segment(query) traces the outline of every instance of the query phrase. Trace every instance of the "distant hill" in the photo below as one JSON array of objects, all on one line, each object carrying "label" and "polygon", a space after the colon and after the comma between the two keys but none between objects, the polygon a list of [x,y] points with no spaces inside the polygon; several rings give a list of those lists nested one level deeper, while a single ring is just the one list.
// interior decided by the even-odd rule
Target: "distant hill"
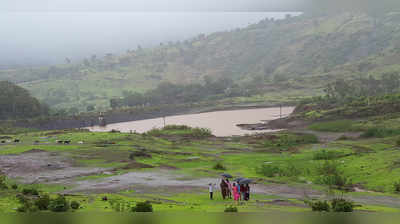
[{"label": "distant hill", "polygon": [[37,117],[43,115],[47,115],[49,111],[47,106],[42,104],[35,98],[31,96],[27,90],[7,81],[0,81],[0,120],[10,119],[25,118],[30,118]]},{"label": "distant hill", "polygon": [[400,71],[400,13],[391,13],[379,18],[374,18],[365,14],[344,13],[335,15],[317,16],[304,15],[295,17],[289,17],[283,20],[264,20],[242,29],[199,36],[183,42],[161,44],[157,48],[148,49],[138,48],[121,55],[108,54],[103,57],[93,55],[78,64],[70,64],[48,67],[8,70],[0,70],[0,80],[8,80],[27,88],[35,96],[52,106],[61,107],[76,107],[84,111],[90,106],[95,106],[99,109],[109,108],[109,99],[122,96],[124,91],[141,92],[156,88],[158,84],[168,81],[177,84],[204,83],[205,77],[220,78],[229,78],[244,88],[256,90],[252,96],[238,99],[238,101],[282,100],[287,98],[322,94],[322,87],[338,78],[351,78],[370,74],[379,78],[384,72]]}]

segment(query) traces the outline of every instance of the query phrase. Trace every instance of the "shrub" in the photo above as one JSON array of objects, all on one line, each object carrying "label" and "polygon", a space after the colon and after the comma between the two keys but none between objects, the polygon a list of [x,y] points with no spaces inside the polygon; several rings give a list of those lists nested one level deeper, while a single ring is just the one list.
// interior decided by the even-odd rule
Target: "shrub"
[{"label": "shrub", "polygon": [[257,173],[264,176],[268,177],[283,176],[290,177],[302,175],[303,171],[291,163],[288,163],[288,164],[281,166],[277,166],[269,164],[264,164],[256,170]]},{"label": "shrub", "polygon": [[281,169],[277,166],[275,166],[267,164],[263,164],[262,166],[257,169],[257,173],[258,173],[264,176],[269,177],[273,177],[281,174]]},{"label": "shrub", "polygon": [[213,166],[213,169],[218,170],[226,170],[226,167],[221,163],[219,162]]},{"label": "shrub", "polygon": [[353,212],[355,205],[353,202],[342,198],[336,198],[332,200],[331,201],[331,206],[333,211],[336,212]]},{"label": "shrub", "polygon": [[361,136],[361,137],[368,138],[382,138],[396,135],[400,135],[400,130],[391,129],[381,128],[368,128]]},{"label": "shrub", "polygon": [[8,189],[8,187],[6,183],[6,176],[1,174],[0,172],[0,189]]},{"label": "shrub", "polygon": [[314,201],[316,202],[310,201],[312,202],[308,202],[309,206],[312,208],[312,211],[325,212],[329,212],[331,209],[329,203],[326,201]]},{"label": "shrub", "polygon": [[23,195],[27,195],[38,196],[39,194],[39,192],[34,188],[24,188],[22,189],[22,193]]},{"label": "shrub", "polygon": [[396,182],[393,184],[395,193],[400,193],[400,181]]},{"label": "shrub", "polygon": [[400,139],[397,139],[396,142],[396,146],[400,146]]},{"label": "shrub", "polygon": [[38,211],[38,208],[36,206],[29,204],[25,204],[21,205],[21,206],[17,208],[17,212],[25,213],[36,212]]},{"label": "shrub", "polygon": [[12,184],[11,188],[12,186],[12,189],[17,190],[18,189],[18,185],[16,184]]},{"label": "shrub", "polygon": [[60,195],[55,199],[51,200],[50,204],[49,205],[49,209],[54,212],[64,212],[68,211],[69,207],[69,204],[65,197],[61,195]]},{"label": "shrub", "polygon": [[191,136],[198,138],[211,137],[212,135],[212,133],[210,129],[204,128],[193,128],[192,131]]},{"label": "shrub", "polygon": [[238,211],[237,207],[231,206],[227,207],[226,207],[224,211],[224,212],[229,213],[237,213]]},{"label": "shrub", "polygon": [[188,130],[192,129],[192,128],[186,125],[167,125],[162,129],[167,130]]},{"label": "shrub", "polygon": [[138,202],[135,207],[132,207],[131,210],[133,212],[153,212],[153,208],[151,203],[148,201],[144,202]]},{"label": "shrub", "polygon": [[17,199],[21,205],[17,208],[17,212],[35,212],[39,210],[38,208],[33,201],[29,198],[21,194],[16,195]]},{"label": "shrub", "polygon": [[351,180],[350,180],[342,174],[342,172],[338,169],[339,165],[337,162],[333,161],[325,161],[321,166],[317,168],[317,171],[320,176],[317,180],[317,183],[327,185],[331,187],[334,186],[340,189],[346,189],[351,186]]},{"label": "shrub", "polygon": [[76,201],[72,201],[70,207],[71,205],[71,208],[75,210],[79,209],[80,205],[80,203]]},{"label": "shrub", "polygon": [[318,151],[313,154],[313,159],[316,160],[331,160],[336,159],[342,157],[343,157],[343,153],[335,151],[331,151],[321,150],[322,151]]},{"label": "shrub", "polygon": [[41,195],[35,202],[35,204],[39,210],[47,210],[49,207],[50,202],[50,198],[49,195],[45,194],[43,195]]}]

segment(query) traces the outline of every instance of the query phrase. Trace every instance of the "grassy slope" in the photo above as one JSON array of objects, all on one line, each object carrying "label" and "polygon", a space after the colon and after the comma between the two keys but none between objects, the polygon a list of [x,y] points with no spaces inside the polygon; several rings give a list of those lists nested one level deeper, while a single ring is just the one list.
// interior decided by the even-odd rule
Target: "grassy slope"
[{"label": "grassy slope", "polygon": [[[315,18],[302,16],[280,21],[262,21],[246,28],[228,32],[220,32],[205,36],[200,36],[184,42],[148,49],[134,50],[118,56],[99,57],[88,64],[61,65],[50,68],[21,69],[0,71],[0,79],[11,80],[27,88],[36,96],[59,107],[67,107],[74,106],[84,110],[88,104],[96,104],[99,109],[108,107],[108,99],[121,95],[123,90],[131,90],[141,92],[153,88],[159,83],[166,80],[179,83],[201,82],[204,76],[209,75],[213,77],[231,77],[239,83],[255,79],[255,85],[250,87],[261,91],[261,95],[248,98],[234,99],[238,102],[248,101],[283,100],[293,97],[316,95],[321,94],[321,87],[339,77],[351,77],[368,74],[379,75],[386,71],[400,70],[397,64],[400,54],[397,41],[400,31],[397,26],[400,19],[398,14],[391,14],[377,20],[362,14],[342,14]],[[51,99],[54,95],[59,95],[58,100]]]},{"label": "grassy slope", "polygon": [[[317,170],[323,161],[313,159],[316,152],[322,149],[346,153],[347,156],[339,159],[341,171],[354,182],[367,190],[380,191],[385,193],[362,193],[368,196],[384,195],[398,197],[393,192],[393,183],[398,180],[400,169],[397,165],[400,158],[400,152],[396,144],[397,137],[337,141],[326,144],[299,144],[297,140],[304,138],[292,134],[284,133],[277,134],[280,140],[271,141],[261,138],[245,137],[229,139],[194,139],[188,138],[188,132],[168,130],[160,137],[142,135],[114,133],[62,132],[57,133],[41,132],[35,132],[17,136],[24,143],[0,146],[0,154],[19,154],[34,148],[52,152],[65,153],[79,165],[94,167],[114,167],[121,173],[140,170],[125,170],[119,169],[129,163],[126,159],[132,150],[143,148],[162,151],[171,153],[162,155],[152,152],[152,158],[137,158],[135,161],[155,166],[152,170],[156,171],[160,164],[174,166],[180,169],[169,171],[172,173],[183,174],[189,177],[218,177],[220,172],[227,172],[237,176],[246,176],[266,183],[275,182],[288,183],[289,185],[310,182],[315,182],[318,177]],[[109,195],[110,198],[133,202],[151,199],[162,203],[154,205],[157,211],[167,210],[172,211],[220,211],[232,202],[223,202],[217,194],[217,201],[211,202],[207,199],[206,189],[202,192],[158,194],[147,195],[137,194],[133,191],[125,191],[115,194]],[[282,168],[292,164],[300,171],[300,175],[268,178],[258,174],[257,169],[266,162],[270,162],[274,165]],[[70,199],[81,201],[84,207],[83,211],[111,211],[110,204],[101,201],[102,194],[90,196],[71,196]],[[304,211],[308,208],[267,204],[261,207],[253,200],[249,203],[239,206],[240,211]],[[12,191],[2,191],[0,202],[0,211],[12,211],[16,204]],[[55,141],[55,139],[70,139],[74,142],[85,140],[85,145],[57,145],[44,143]],[[44,192],[59,192],[64,186],[42,184],[35,186]],[[253,195],[253,199],[263,202],[270,202],[274,199],[282,199],[282,197],[271,195]],[[364,205],[363,210],[388,211],[393,209],[379,204]],[[77,178],[81,180],[99,179],[109,176],[101,174]],[[218,162],[222,162],[227,169],[226,171],[213,170],[212,167]],[[326,189],[322,186],[312,184],[308,186],[318,189]],[[172,154],[173,152],[184,153],[191,153],[190,156]],[[346,196],[358,197],[360,193],[351,193]],[[41,136],[56,136],[49,139],[38,138]],[[43,142],[37,145],[32,144],[35,139]],[[297,200],[291,199],[295,203],[302,203]],[[189,157],[197,159],[184,160]],[[107,144],[113,142],[117,144]]]}]

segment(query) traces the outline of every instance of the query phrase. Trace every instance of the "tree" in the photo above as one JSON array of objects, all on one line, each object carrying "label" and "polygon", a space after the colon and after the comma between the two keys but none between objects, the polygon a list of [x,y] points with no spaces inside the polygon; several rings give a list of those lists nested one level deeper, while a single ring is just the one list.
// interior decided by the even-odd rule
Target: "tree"
[{"label": "tree", "polygon": [[12,83],[7,81],[0,81],[0,119],[30,118],[37,117],[43,115],[47,115],[49,111],[47,106],[42,104],[35,98],[31,96],[27,90]]},{"label": "tree", "polygon": [[95,106],[93,105],[88,105],[86,109],[88,113],[89,112],[94,111],[95,110]]},{"label": "tree", "polygon": [[89,67],[90,66],[90,62],[86,57],[83,61],[84,66]]},{"label": "tree", "polygon": [[398,72],[389,72],[391,73],[387,73],[383,74],[382,79],[382,87],[384,91],[386,94],[391,93],[392,93],[398,90],[400,86],[400,78]]}]

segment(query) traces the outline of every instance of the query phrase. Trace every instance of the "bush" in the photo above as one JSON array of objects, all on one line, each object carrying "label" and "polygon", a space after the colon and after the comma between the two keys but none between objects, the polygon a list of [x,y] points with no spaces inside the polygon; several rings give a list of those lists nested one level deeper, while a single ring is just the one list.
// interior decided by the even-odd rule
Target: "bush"
[{"label": "bush", "polygon": [[69,204],[65,197],[61,195],[60,195],[55,199],[51,200],[50,204],[49,205],[49,209],[54,212],[64,212],[68,211],[69,207]]},{"label": "bush", "polygon": [[162,129],[165,130],[188,130],[192,129],[192,128],[186,125],[167,125]]},{"label": "bush", "polygon": [[212,131],[210,129],[204,128],[193,128],[192,131],[191,136],[193,137],[200,138],[211,137],[212,135]]},{"label": "bush", "polygon": [[35,212],[39,210],[38,208],[33,201],[29,198],[21,194],[20,194],[16,196],[17,198],[17,199],[21,205],[17,208],[17,212],[24,212],[22,213],[29,212]]},{"label": "bush", "polygon": [[326,201],[317,201],[313,202],[308,202],[308,203],[312,209],[312,211],[325,212],[329,212],[331,209],[329,203]]},{"label": "bush", "polygon": [[12,184],[12,186],[11,186],[13,190],[17,190],[18,189],[18,185],[16,184]]},{"label": "bush", "polygon": [[237,213],[238,211],[237,207],[232,206],[228,206],[230,207],[225,208],[224,212],[229,213]]},{"label": "bush", "polygon": [[327,185],[331,187],[334,186],[340,189],[346,189],[351,186],[351,180],[350,180],[342,174],[342,172],[338,169],[339,165],[337,162],[333,161],[325,161],[321,166],[317,168],[317,173],[321,176],[317,179],[317,183]]},{"label": "bush", "polygon": [[333,211],[336,212],[353,212],[355,206],[353,202],[342,198],[336,198],[332,200],[331,201],[331,206]]},{"label": "bush", "polygon": [[25,204],[21,205],[21,206],[17,208],[17,212],[26,213],[37,212],[38,210],[39,209],[35,206],[30,204]]},{"label": "bush", "polygon": [[313,154],[313,159],[316,160],[331,160],[339,158],[344,156],[344,154],[340,152],[335,151],[331,151],[321,150],[323,151],[318,151]]},{"label": "bush", "polygon": [[135,207],[132,207],[131,210],[133,212],[153,212],[153,208],[151,203],[148,201],[144,202],[138,202]]},{"label": "bush", "polygon": [[23,195],[27,195],[38,196],[39,194],[39,192],[34,188],[24,188],[22,189],[22,193]]},{"label": "bush", "polygon": [[396,182],[393,184],[394,188],[394,192],[396,193],[400,193],[400,181]]},{"label": "bush", "polygon": [[213,169],[218,170],[226,170],[226,167],[221,163],[219,162],[215,165],[214,165]]},{"label": "bush", "polygon": [[305,203],[311,207],[312,211],[325,212],[331,212],[329,211],[336,212],[353,212],[356,205],[351,201],[341,198],[336,198],[331,200],[329,201],[331,202],[325,201],[314,201],[316,202],[310,201],[306,201]]},{"label": "bush", "polygon": [[396,142],[396,146],[400,146],[400,139],[397,139]]},{"label": "bush", "polygon": [[381,128],[368,128],[361,136],[361,137],[368,138],[381,138],[388,137],[396,135],[400,135],[400,130],[391,129]]},{"label": "bush", "polygon": [[50,202],[50,198],[49,195],[45,194],[43,195],[41,195],[35,202],[35,206],[40,210],[48,210]]},{"label": "bush", "polygon": [[80,203],[76,201],[72,201],[70,207],[71,205],[71,208],[75,210],[79,209],[80,205]]},{"label": "bush", "polygon": [[0,172],[0,189],[8,189],[8,187],[6,183],[6,176],[1,174]]},{"label": "bush", "polygon": [[268,177],[283,176],[290,177],[302,175],[303,171],[291,163],[288,163],[288,164],[281,166],[277,166],[269,164],[264,164],[256,170],[257,173],[264,176]]},{"label": "bush", "polygon": [[258,173],[264,176],[269,177],[274,177],[281,174],[281,169],[277,166],[270,165],[264,164],[262,166],[257,169],[257,173]]}]

